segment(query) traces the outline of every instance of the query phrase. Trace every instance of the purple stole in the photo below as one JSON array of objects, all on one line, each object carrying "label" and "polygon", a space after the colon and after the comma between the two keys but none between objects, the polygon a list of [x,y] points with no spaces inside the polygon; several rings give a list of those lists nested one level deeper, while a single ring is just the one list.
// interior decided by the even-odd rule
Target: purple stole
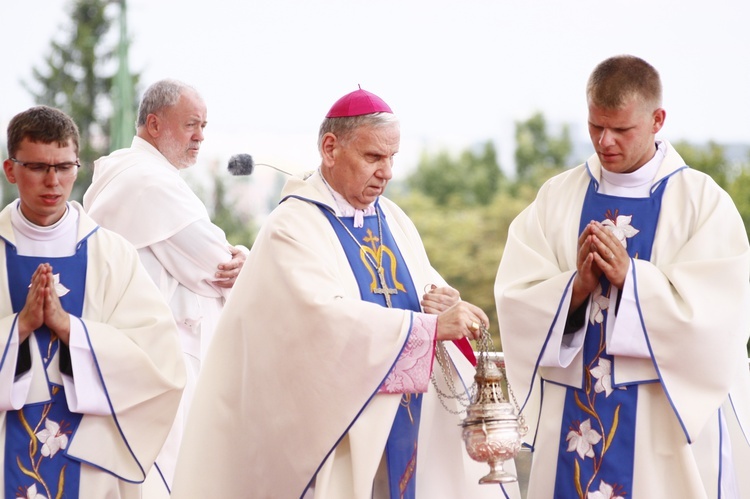
[{"label": "purple stole", "polygon": [[[606,353],[605,327],[608,314],[616,313],[616,305],[612,300],[608,308],[600,309],[596,302],[597,296],[610,297],[613,290],[603,273],[599,285],[589,300],[590,313],[583,349],[583,389],[568,387],[563,412],[554,498],[584,498],[600,490],[604,483],[617,495],[632,499],[632,489],[637,399],[637,385],[616,385],[612,375],[617,359]],[[625,240],[627,251],[632,259],[649,260],[659,217],[662,197],[667,183],[665,178],[652,188],[649,198],[625,198],[597,193],[598,182],[592,178],[585,197],[579,228],[579,235],[591,220],[603,221],[608,220],[616,226],[629,225],[638,232]]]},{"label": "purple stole", "polygon": [[[49,498],[60,497],[77,498],[79,493],[80,463],[68,456],[65,448],[75,432],[83,415],[69,411],[63,386],[48,379],[49,397],[45,400],[29,402],[19,411],[8,411],[6,416],[4,488],[4,498],[27,497],[29,488],[35,487],[37,493]],[[75,256],[54,258],[19,256],[14,246],[6,241],[6,266],[13,312],[19,312],[24,306],[32,274],[41,263],[51,263],[55,275],[59,275],[61,290],[63,285],[67,292],[57,291],[63,308],[71,314],[80,318],[82,314],[87,266],[87,241],[79,243]],[[61,370],[70,371],[68,348],[43,325],[20,346],[21,353],[26,348],[37,348],[45,368],[45,372],[57,370],[59,366],[51,365],[54,359],[59,359]]]},{"label": "purple stole", "polygon": [[[363,228],[353,228],[353,217],[336,217],[327,209],[321,206],[321,210],[329,220],[342,245],[359,286],[361,296],[363,300],[387,306],[387,302],[383,291],[388,292],[392,307],[406,310],[421,311],[420,301],[409,272],[383,215],[378,208],[376,216],[365,216]],[[385,449],[391,498],[414,499],[416,494],[416,473],[417,445],[422,399],[421,394],[403,394],[402,402],[397,411]],[[382,254],[382,265],[385,270],[386,290],[382,289],[377,273],[377,269],[373,268],[372,261],[377,261]],[[382,227],[382,242],[379,236],[379,222]],[[369,253],[373,259],[368,259],[364,253]],[[355,242],[350,233],[356,237],[359,244]]]}]

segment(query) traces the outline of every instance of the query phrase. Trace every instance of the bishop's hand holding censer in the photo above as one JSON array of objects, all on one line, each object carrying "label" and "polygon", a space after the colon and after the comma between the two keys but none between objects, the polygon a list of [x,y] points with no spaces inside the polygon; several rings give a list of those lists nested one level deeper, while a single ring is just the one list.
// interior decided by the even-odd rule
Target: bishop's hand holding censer
[{"label": "bishop's hand holding censer", "polygon": [[508,392],[513,401],[512,406],[503,394],[502,386],[503,372],[491,356],[495,351],[492,339],[486,325],[482,324],[480,338],[476,341],[477,359],[475,381],[467,393],[456,390],[450,374],[451,365],[447,354],[441,343],[437,345],[436,356],[450,393],[446,393],[439,388],[434,375],[432,381],[444,408],[450,412],[460,414],[465,411],[451,411],[444,399],[455,399],[465,408],[466,416],[461,423],[464,442],[469,456],[475,461],[488,463],[491,472],[479,480],[480,484],[517,482],[517,476],[503,469],[503,462],[515,458],[521,448],[521,438],[528,430],[509,383]]}]

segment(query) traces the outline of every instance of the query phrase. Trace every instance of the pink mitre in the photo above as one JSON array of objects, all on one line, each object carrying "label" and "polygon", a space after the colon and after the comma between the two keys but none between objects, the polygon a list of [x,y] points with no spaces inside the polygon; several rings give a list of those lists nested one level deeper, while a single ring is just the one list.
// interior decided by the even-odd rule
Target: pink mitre
[{"label": "pink mitre", "polygon": [[360,88],[346,95],[335,102],[327,114],[326,118],[350,117],[376,113],[380,112],[393,113],[390,107],[378,96],[370,92],[366,91]]}]

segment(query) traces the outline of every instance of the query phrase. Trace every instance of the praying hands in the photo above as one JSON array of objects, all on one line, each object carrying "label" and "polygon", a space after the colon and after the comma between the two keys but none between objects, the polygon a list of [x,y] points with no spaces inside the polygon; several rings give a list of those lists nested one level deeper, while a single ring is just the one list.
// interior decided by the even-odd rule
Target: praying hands
[{"label": "praying hands", "polygon": [[21,343],[28,338],[33,331],[44,325],[57,335],[63,343],[68,344],[70,333],[70,319],[68,314],[63,308],[56,290],[52,266],[47,263],[39,264],[32,277],[25,305],[18,315],[19,339]]}]

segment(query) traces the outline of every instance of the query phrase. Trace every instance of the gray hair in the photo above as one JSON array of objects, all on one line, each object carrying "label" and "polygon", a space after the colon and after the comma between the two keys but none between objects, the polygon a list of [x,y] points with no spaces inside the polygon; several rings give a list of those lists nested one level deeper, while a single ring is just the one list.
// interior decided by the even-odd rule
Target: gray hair
[{"label": "gray hair", "polygon": [[346,143],[353,135],[354,131],[361,127],[381,127],[400,123],[398,119],[394,114],[385,112],[377,112],[363,115],[348,117],[325,118],[321,124],[318,139],[318,148],[320,149],[323,136],[327,133],[331,133],[337,137],[340,141]]},{"label": "gray hair", "polygon": [[145,126],[149,114],[156,114],[163,109],[175,106],[184,91],[189,90],[197,92],[194,88],[180,81],[172,79],[163,79],[151,85],[144,93],[140,103],[136,125],[138,127]]}]

